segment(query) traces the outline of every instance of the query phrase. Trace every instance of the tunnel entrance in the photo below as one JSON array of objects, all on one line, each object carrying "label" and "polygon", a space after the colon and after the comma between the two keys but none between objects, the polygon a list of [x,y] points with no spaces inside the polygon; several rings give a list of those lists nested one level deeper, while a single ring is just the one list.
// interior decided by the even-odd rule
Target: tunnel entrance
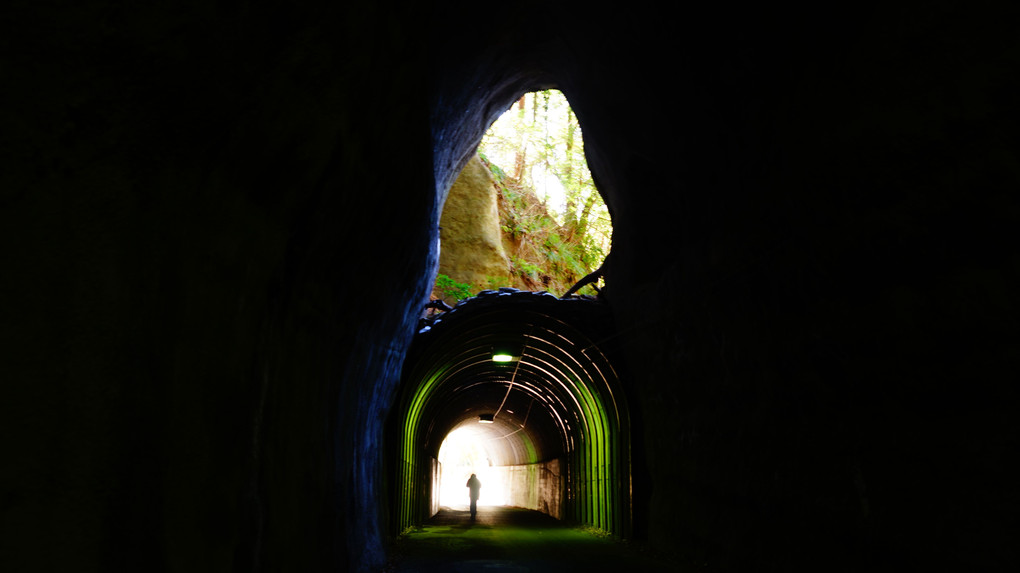
[{"label": "tunnel entrance", "polygon": [[[392,492],[394,533],[419,525],[439,510],[440,503],[467,504],[466,476],[478,472],[489,502],[539,510],[555,517],[625,537],[629,535],[631,519],[630,433],[627,406],[611,356],[616,356],[611,315],[606,303],[596,299],[560,299],[548,294],[503,289],[481,293],[429,323],[424,323],[414,340],[404,365],[400,399],[391,416],[389,438],[395,453]],[[441,447],[460,441],[466,447],[458,458]]]}]

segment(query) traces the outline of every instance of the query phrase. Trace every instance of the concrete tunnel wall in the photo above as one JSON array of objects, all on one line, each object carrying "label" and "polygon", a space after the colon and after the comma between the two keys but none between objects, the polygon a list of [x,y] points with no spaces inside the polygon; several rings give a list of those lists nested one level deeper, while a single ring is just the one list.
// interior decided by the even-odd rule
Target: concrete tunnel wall
[{"label": "concrete tunnel wall", "polygon": [[559,519],[564,518],[563,505],[563,493],[566,480],[563,474],[563,464],[558,458],[540,463],[510,466],[506,468],[508,474],[507,481],[509,485],[509,497],[507,505],[535,510]]},{"label": "concrete tunnel wall", "polygon": [[633,423],[634,535],[648,544],[724,570],[1016,569],[1017,321],[1017,84],[1020,68],[1015,3],[869,3],[801,8],[691,4],[669,18],[655,5],[626,1],[606,10],[583,2],[450,5],[311,2],[275,9],[185,0],[168,5],[85,2],[6,2],[0,22],[5,89],[0,92],[0,244],[2,249],[0,555],[3,570],[377,571],[385,560],[389,526],[383,426],[395,400],[399,371],[436,263],[434,248],[443,192],[487,124],[522,90],[556,85],[568,96],[583,126],[589,164],[614,218],[614,241],[608,293],[632,375],[627,389]]}]

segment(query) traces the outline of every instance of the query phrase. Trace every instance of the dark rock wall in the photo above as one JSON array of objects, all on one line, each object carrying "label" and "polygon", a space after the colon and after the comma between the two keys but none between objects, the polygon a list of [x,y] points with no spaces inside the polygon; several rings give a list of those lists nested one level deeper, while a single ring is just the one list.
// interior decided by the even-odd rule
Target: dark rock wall
[{"label": "dark rock wall", "polygon": [[590,165],[614,217],[613,261],[606,280],[628,353],[634,444],[635,533],[660,549],[674,548],[731,570],[788,570],[808,563],[827,570],[869,570],[940,564],[1007,570],[1016,565],[1016,430],[1018,161],[1016,12],[999,5],[956,4],[818,12],[685,8],[673,19],[633,1],[608,10],[540,3],[452,10],[339,4],[270,10],[203,2],[126,9],[107,3],[11,3],[2,8],[0,231],[3,295],[0,506],[0,564],[6,570],[376,570],[384,556],[386,503],[381,432],[409,335],[433,271],[441,197],[486,127],[521,91],[556,85],[566,93],[582,123]]},{"label": "dark rock wall", "polygon": [[380,427],[435,259],[436,201],[432,193],[425,84],[412,11],[398,18],[368,6],[275,9],[178,2],[129,8],[104,4],[4,5],[2,178],[3,301],[3,443],[1,560],[5,570],[344,570],[349,562],[378,563],[381,557]]},{"label": "dark rock wall", "polygon": [[[1017,560],[1008,540],[1017,508],[1008,483],[1016,476],[1005,453],[1016,445],[1016,426],[999,408],[1017,401],[1009,380],[1016,370],[1016,319],[1009,293],[1017,290],[1017,262],[1008,238],[1016,216],[1016,117],[1004,103],[1016,86],[1017,46],[995,22],[1010,18],[950,8],[927,12],[883,12],[830,25],[815,38],[770,18],[713,38],[696,35],[691,47],[723,44],[720,50],[682,67],[666,115],[649,105],[628,120],[658,128],[598,147],[623,172],[612,178],[614,188],[645,201],[616,200],[613,266],[607,279],[622,330],[628,330],[646,441],[654,441],[636,488],[649,537],[663,544],[676,533],[667,527],[672,521],[712,563],[757,570],[837,559],[847,569],[869,569],[881,564],[976,562],[992,569]],[[676,256],[661,275],[653,258],[663,254],[651,244],[671,244]],[[670,166],[671,178],[646,179],[650,169],[628,169],[628,163]],[[769,45],[772,30],[780,30],[795,47]]]}]

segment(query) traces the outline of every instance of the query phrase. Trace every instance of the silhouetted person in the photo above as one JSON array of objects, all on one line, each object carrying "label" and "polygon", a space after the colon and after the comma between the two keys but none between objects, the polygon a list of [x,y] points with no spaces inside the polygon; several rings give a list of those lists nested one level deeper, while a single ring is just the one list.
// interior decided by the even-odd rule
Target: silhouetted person
[{"label": "silhouetted person", "polygon": [[480,493],[481,483],[478,479],[475,474],[472,474],[466,484],[469,489],[470,495],[470,511],[472,520],[476,519],[477,507],[477,502]]}]

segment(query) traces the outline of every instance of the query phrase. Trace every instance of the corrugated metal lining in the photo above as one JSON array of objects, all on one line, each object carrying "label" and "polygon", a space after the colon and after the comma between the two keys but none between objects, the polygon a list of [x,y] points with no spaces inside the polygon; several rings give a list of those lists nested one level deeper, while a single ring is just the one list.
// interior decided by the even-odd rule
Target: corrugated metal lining
[{"label": "corrugated metal lining", "polygon": [[[444,439],[453,429],[478,422],[479,415],[494,414],[494,423],[482,425],[492,441],[487,449],[494,465],[525,465],[556,459],[565,460],[564,517],[625,536],[630,520],[629,420],[616,373],[601,346],[592,340],[611,339],[612,327],[609,310],[600,302],[580,300],[560,300],[548,295],[505,290],[466,301],[418,334],[405,364],[400,405],[394,416],[391,435],[399,445],[395,507],[398,530],[420,523],[426,516],[431,485],[425,474]],[[518,359],[504,364],[492,361],[494,351],[508,349]]]}]

